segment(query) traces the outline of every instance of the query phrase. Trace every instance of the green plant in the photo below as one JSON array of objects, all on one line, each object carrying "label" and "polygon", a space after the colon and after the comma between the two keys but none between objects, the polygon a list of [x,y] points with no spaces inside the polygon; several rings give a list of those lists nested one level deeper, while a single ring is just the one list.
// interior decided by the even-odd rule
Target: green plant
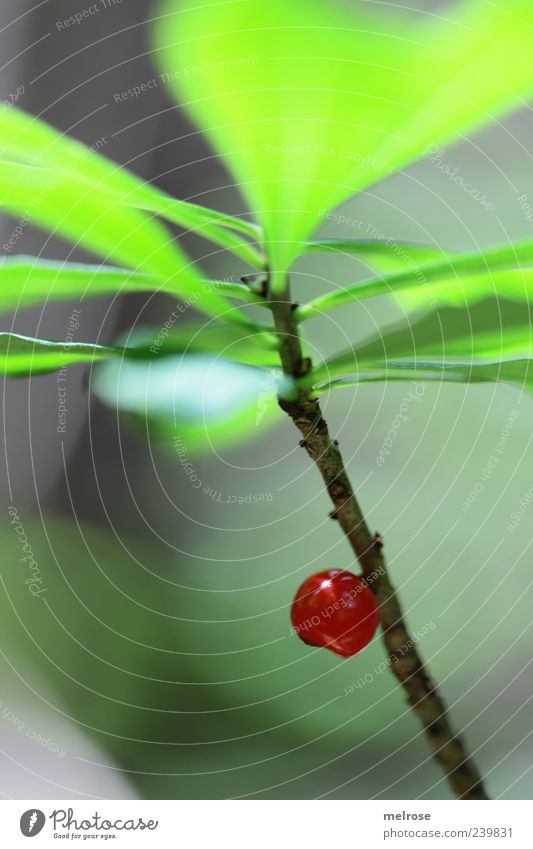
[{"label": "green plant", "polygon": [[[55,342],[1,333],[1,357],[6,375],[32,376],[81,362],[111,361],[96,371],[92,386],[100,397],[134,413],[145,409],[158,431],[176,433],[197,451],[208,441],[240,441],[257,415],[257,390],[276,368],[277,401],[301,433],[301,444],[321,473],[339,523],[379,604],[383,637],[395,673],[458,797],[487,798],[477,770],[450,726],[446,710],[410,636],[385,565],[381,538],[371,535],[348,478],[337,443],[330,436],[319,406],[321,394],[373,381],[506,381],[528,390],[532,385],[529,306],[532,295],[533,239],[464,255],[428,246],[390,244],[381,240],[325,241],[312,238],[327,213],[348,198],[443,146],[520,106],[533,91],[533,72],[528,61],[533,9],[527,0],[511,0],[503,7],[480,0],[463,0],[449,17],[416,17],[358,2],[349,8],[315,0],[243,2],[176,9],[175,2],[164,4],[154,35],[154,53],[163,77],[234,176],[248,204],[250,216],[240,218],[175,199],[90,149],[13,107],[0,113],[2,209],[24,222],[40,226],[103,258],[105,264],[89,265],[6,256],[1,267],[0,305],[4,311],[61,299],[134,291],[163,293],[187,303],[206,318],[202,322],[173,322],[161,342],[151,333],[133,334],[113,345]],[[404,309],[405,321],[316,364],[310,360],[303,333],[304,322],[340,306],[392,293]],[[288,275],[304,253],[340,253],[363,257],[378,271],[371,279],[325,293],[299,306],[292,302]],[[240,283],[207,279],[165,227],[165,221],[191,231],[242,260],[247,272]],[[191,409],[191,387],[201,371],[210,373],[213,387],[223,381],[233,390],[231,410],[213,404],[206,422]],[[277,412],[275,403],[265,403],[264,427]]]},{"label": "green plant", "polygon": [[379,611],[376,600],[368,585],[367,581],[349,572],[338,570],[328,570],[309,576],[299,588],[291,606],[291,620],[296,633],[307,644],[325,648],[342,657],[352,657],[363,649],[371,642],[379,625]]}]

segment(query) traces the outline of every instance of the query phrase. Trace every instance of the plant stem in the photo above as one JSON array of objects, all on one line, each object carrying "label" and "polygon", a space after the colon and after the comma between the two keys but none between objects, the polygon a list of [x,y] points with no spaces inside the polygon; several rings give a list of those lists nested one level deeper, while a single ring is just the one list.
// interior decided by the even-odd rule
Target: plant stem
[{"label": "plant stem", "polygon": [[[332,518],[337,519],[359,562],[364,576],[375,595],[379,605],[382,631],[391,669],[405,691],[408,703],[423,725],[426,737],[457,798],[475,800],[487,799],[481,778],[461,739],[454,732],[449,722],[446,707],[417,650],[414,640],[410,637],[399,600],[390,580],[383,555],[381,539],[371,535],[347,474],[337,442],[331,440],[326,422],[323,418],[318,401],[310,397],[310,390],[302,389],[298,397],[290,401],[279,399],[280,406],[291,418],[303,437],[301,444],[320,471],[334,508]],[[303,356],[297,323],[294,319],[295,305],[291,304],[288,284],[283,300],[273,297],[269,292],[269,303],[281,344],[280,355],[284,373],[299,378],[310,370],[311,362]]]}]

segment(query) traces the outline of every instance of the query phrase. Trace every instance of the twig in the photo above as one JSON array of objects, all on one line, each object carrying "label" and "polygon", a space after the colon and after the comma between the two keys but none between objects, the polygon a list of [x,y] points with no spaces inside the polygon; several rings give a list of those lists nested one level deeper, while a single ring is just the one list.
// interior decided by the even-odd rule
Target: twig
[{"label": "twig", "polygon": [[[362,572],[378,601],[384,642],[389,658],[391,669],[406,692],[408,703],[423,724],[426,736],[457,798],[473,800],[487,799],[481,778],[462,741],[451,728],[445,705],[416,648],[414,640],[410,637],[398,598],[389,578],[382,550],[383,542],[380,535],[371,535],[345,469],[338,443],[331,439],[317,400],[310,397],[310,390],[301,390],[297,399],[289,401],[280,400],[280,406],[290,417],[302,435],[301,445],[319,469],[334,507],[330,515],[338,521],[360,564]],[[305,375],[312,365],[303,355],[297,324],[294,319],[294,310],[288,287],[282,299],[268,295],[276,329],[281,341],[280,355],[284,372],[294,377]]]}]

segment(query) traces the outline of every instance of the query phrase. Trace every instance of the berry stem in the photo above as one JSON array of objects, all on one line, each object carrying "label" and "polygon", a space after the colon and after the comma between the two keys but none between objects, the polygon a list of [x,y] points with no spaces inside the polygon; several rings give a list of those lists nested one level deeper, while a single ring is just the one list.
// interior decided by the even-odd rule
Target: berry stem
[{"label": "berry stem", "polygon": [[[310,396],[309,389],[302,389],[296,399],[279,401],[281,407],[292,420],[302,435],[301,444],[320,472],[334,507],[333,512],[361,566],[363,575],[376,597],[379,606],[381,626],[391,669],[406,693],[408,703],[421,722],[427,739],[457,798],[467,800],[483,800],[488,799],[479,773],[462,740],[452,729],[445,705],[417,650],[415,642],[410,636],[398,597],[389,577],[383,553],[383,543],[380,537],[371,534],[348,477],[338,443],[330,438],[327,424],[322,416],[319,402]],[[310,359],[304,358],[288,283],[283,297],[276,297],[268,290],[269,303],[280,342],[280,357],[284,373],[297,378],[307,374],[311,367]]]}]

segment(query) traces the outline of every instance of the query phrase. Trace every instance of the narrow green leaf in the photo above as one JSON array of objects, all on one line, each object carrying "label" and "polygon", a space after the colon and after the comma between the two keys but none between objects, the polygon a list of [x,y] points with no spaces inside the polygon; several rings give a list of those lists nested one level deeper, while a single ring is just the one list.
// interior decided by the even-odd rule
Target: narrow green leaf
[{"label": "narrow green leaf", "polygon": [[283,380],[279,372],[255,368],[204,354],[193,354],[180,357],[166,357],[146,363],[129,361],[104,363],[96,372],[92,381],[92,389],[100,400],[132,417],[143,428],[148,427],[151,433],[163,441],[178,459],[186,463],[190,456],[204,452],[211,452],[256,437],[280,415],[276,393]]},{"label": "narrow green leaf", "polygon": [[36,339],[12,333],[0,332],[0,361],[2,374],[13,377],[31,376],[58,371],[77,363],[94,362],[121,354],[121,349],[112,347],[86,343],[69,343]]},{"label": "narrow green leaf", "polygon": [[0,263],[0,311],[9,311],[51,301],[90,297],[133,291],[161,291],[162,283],[158,277],[113,267],[38,259],[32,257],[16,256],[12,258],[4,257]]},{"label": "narrow green leaf", "polygon": [[328,211],[351,196],[441,146],[456,141],[505,112],[523,105],[522,98],[533,92],[533,74],[529,58],[533,19],[533,6],[529,0],[507,0],[506,4],[471,0],[449,6],[437,15],[414,16],[405,10],[358,1],[343,6],[316,0],[271,0],[262,4],[253,0],[225,3],[190,2],[185,6],[166,0],[162,5],[155,36],[161,70],[194,121],[204,130],[263,223],[274,287],[283,287],[285,273],[300,251],[300,245],[322,223]]},{"label": "narrow green leaf", "polygon": [[[39,259],[33,257],[17,256],[12,258],[4,257],[0,262],[0,311],[25,308],[49,301],[66,300],[137,291],[159,292],[183,299],[180,287],[162,280],[156,276],[113,267]],[[211,303],[216,317],[232,325],[259,332],[272,329],[259,324],[235,308],[224,298],[224,311],[219,314]],[[203,280],[200,293],[196,288],[185,300],[185,306],[197,307],[201,306],[207,311],[205,302],[202,302],[202,296],[212,293],[218,298],[219,284],[213,281]]]},{"label": "narrow green leaf", "polygon": [[179,322],[177,326],[167,321],[170,327],[164,325],[157,330],[150,328],[135,331],[122,340],[126,354],[130,358],[152,359],[177,354],[205,353],[248,365],[279,368],[280,363],[278,338],[272,333],[258,329],[254,331],[234,326],[222,326],[215,324],[197,324],[187,323],[182,326]]},{"label": "narrow green leaf", "polygon": [[[113,200],[118,206],[152,212],[170,222],[186,228],[198,235],[232,252],[255,269],[265,269],[265,257],[238,233],[238,227],[232,226],[231,219],[229,225],[225,215],[169,197],[149,184],[143,184],[127,193],[108,184],[92,183],[83,179],[83,183],[99,193],[108,201]],[[260,230],[256,227],[255,238],[260,235]]]},{"label": "narrow green leaf", "polygon": [[243,284],[225,281],[212,280],[211,282],[215,289],[219,291],[226,297],[235,298],[243,301],[247,303],[257,305],[262,307],[269,308],[268,302],[264,297],[253,292],[248,286]]},{"label": "narrow green leaf", "polygon": [[501,376],[493,379],[507,380],[509,374],[515,373],[505,364],[512,361],[528,362],[533,355],[533,335],[530,311],[519,304],[503,299],[492,298],[478,303],[472,307],[460,309],[451,307],[433,311],[416,321],[375,334],[354,348],[335,356],[315,369],[304,380],[302,385],[311,386],[338,385],[336,378],[346,375],[355,375],[341,384],[379,379],[376,374],[395,377],[398,368],[402,377],[416,371],[430,371],[432,375],[445,374],[447,379],[465,380],[471,369],[471,381],[490,380],[498,365],[502,367]]},{"label": "narrow green leaf", "polygon": [[0,162],[0,207],[21,218],[2,247],[9,253],[17,248],[26,226],[36,225],[62,236],[111,262],[118,262],[138,272],[157,276],[161,282],[160,291],[178,295],[187,301],[193,298],[197,309],[214,316],[223,315],[226,321],[248,323],[247,319],[210,285],[206,285],[190,261],[157,221],[151,219],[143,212],[117,205],[97,188],[81,181],[67,169],[63,171],[51,171],[21,164]]},{"label": "narrow green leaf", "polygon": [[391,238],[385,241],[373,240],[322,239],[305,242],[302,246],[302,254],[311,254],[333,252],[354,255],[359,258],[378,260],[380,267],[395,270],[406,265],[420,265],[435,261],[447,253],[446,252],[421,245],[396,241]]},{"label": "narrow green leaf", "polygon": [[238,233],[243,232],[256,240],[261,237],[261,229],[243,221],[244,226],[240,227],[240,221],[190,203],[171,198],[149,184],[143,185],[126,193],[118,189],[114,190],[107,184],[100,186],[104,194],[120,205],[152,212],[172,223],[188,228],[196,234],[220,246],[228,249],[256,269],[264,269],[266,260],[262,253]]},{"label": "narrow green leaf", "polygon": [[442,360],[458,357],[462,359],[479,358],[490,359],[532,355],[533,348],[532,308],[503,298],[489,298],[468,307],[458,308],[449,307],[433,311],[414,321],[375,335],[357,347],[357,359],[363,362],[404,358],[433,357]]},{"label": "narrow green leaf", "polygon": [[187,260],[163,227],[144,213],[134,209],[124,209],[111,204],[102,192],[97,192],[77,177],[79,163],[75,160],[63,163],[62,169],[54,170],[13,162],[0,161],[0,206],[14,216],[19,216],[18,229],[14,228],[11,241],[6,240],[7,252],[14,251],[27,226],[38,226],[64,238],[112,262],[124,264],[131,268],[165,278],[180,272],[190,287],[196,280]]},{"label": "narrow green leaf", "polygon": [[115,357],[136,360],[151,360],[160,359],[180,353],[186,356],[199,353],[208,353],[224,360],[255,366],[279,369],[278,339],[272,334],[261,330],[253,331],[244,328],[225,326],[210,323],[198,325],[193,324],[175,325],[179,317],[173,312],[171,319],[158,329],[150,328],[135,331],[113,346],[88,343],[43,340],[6,332],[0,332],[0,360],[4,375],[15,377],[30,376],[58,371],[77,363],[90,363]]},{"label": "narrow green leaf", "polygon": [[[419,295],[415,300],[418,305],[436,303],[436,298],[431,284],[449,280],[458,290],[459,280],[464,287],[465,297],[468,301],[468,276],[474,275],[473,291],[478,299],[484,283],[486,295],[494,290],[492,272],[520,267],[524,264],[533,263],[533,240],[524,240],[514,244],[496,247],[483,252],[456,254],[452,254],[441,260],[421,265],[415,270],[411,268],[405,270],[384,275],[380,278],[350,285],[318,297],[298,308],[295,314],[298,321],[303,321],[315,315],[331,310],[348,303],[387,294],[395,294],[404,290],[418,289]],[[525,269],[521,272],[526,288],[530,279],[531,269]],[[498,281],[505,293],[505,275],[502,274]],[[516,278],[510,277],[510,285],[517,291]]]},{"label": "narrow green leaf", "polygon": [[490,363],[472,363],[442,364],[430,362],[389,362],[386,367],[369,365],[355,377],[335,380],[318,385],[313,392],[315,397],[338,388],[348,388],[364,383],[399,381],[415,381],[469,383],[512,383],[529,392],[533,392],[533,358]]},{"label": "narrow green leaf", "polygon": [[432,282],[428,291],[419,285],[400,290],[396,298],[407,313],[419,311],[428,307],[428,300],[432,308],[439,308],[445,306],[465,307],[491,296],[512,300],[527,305],[533,303],[533,268],[526,267],[516,269],[494,270],[481,274],[469,273],[459,274],[457,278]]}]

